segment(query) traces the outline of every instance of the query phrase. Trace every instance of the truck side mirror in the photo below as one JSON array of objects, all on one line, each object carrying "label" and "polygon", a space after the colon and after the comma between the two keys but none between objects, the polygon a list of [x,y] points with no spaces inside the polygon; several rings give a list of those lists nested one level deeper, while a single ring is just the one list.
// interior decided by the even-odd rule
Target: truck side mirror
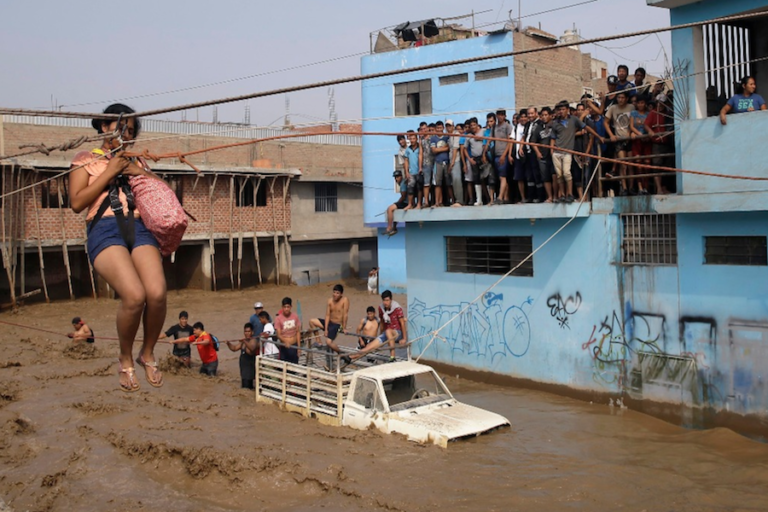
[{"label": "truck side mirror", "polygon": [[372,393],[368,395],[365,400],[365,408],[368,409],[373,409],[373,395]]}]

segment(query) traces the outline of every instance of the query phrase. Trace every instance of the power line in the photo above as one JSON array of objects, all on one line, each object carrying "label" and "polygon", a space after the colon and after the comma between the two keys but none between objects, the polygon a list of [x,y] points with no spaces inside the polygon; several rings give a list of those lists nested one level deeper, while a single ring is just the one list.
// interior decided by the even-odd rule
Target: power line
[{"label": "power line", "polygon": [[[245,126],[234,127],[228,126],[221,129],[203,133],[162,135],[156,137],[142,138],[140,142],[148,142],[189,137],[201,137],[214,136],[224,132],[229,133],[244,131],[264,129],[276,129],[270,125],[261,127]],[[766,61],[768,57],[762,57],[726,65],[688,74],[660,79],[664,82],[673,82],[712,72],[748,64]],[[412,116],[386,116],[363,118],[352,118],[341,120],[340,124],[351,124],[356,122],[375,121],[395,119],[406,119],[410,117],[417,119],[421,119],[425,117],[420,115]],[[434,112],[428,117],[445,117],[457,115],[471,115],[485,112],[489,109],[476,109],[478,110]],[[16,158],[39,152],[44,153],[41,149],[44,145],[29,145],[35,149],[24,153],[6,156],[0,155],[0,160]],[[296,124],[293,127],[312,127],[328,125],[326,120],[316,122]],[[83,137],[52,147],[48,150],[66,150],[66,146],[82,139]],[[297,137],[311,137],[318,134],[310,132],[293,135]],[[645,85],[624,89],[628,91],[638,90],[646,87]],[[516,107],[502,105],[497,107],[507,110],[512,110]],[[333,132],[338,135],[355,134],[348,132]],[[538,109],[548,105],[528,105]],[[96,136],[95,141],[105,136]],[[304,117],[302,114],[294,114]]]},{"label": "power line", "polygon": [[[598,43],[604,41],[691,28],[717,23],[725,23],[767,16],[764,12],[749,13],[666,27],[638,31],[540,47],[442,62],[408,68],[347,77],[247,94],[169,107],[123,115],[124,118],[150,116],[258,98],[312,89],[393,76],[444,67],[491,60],[546,51],[575,46]],[[39,116],[116,119],[118,115],[76,112],[45,111],[21,109],[0,108],[0,114],[15,114]]]},{"label": "power line", "polygon": [[137,95],[127,97],[105,100],[63,105],[59,108],[68,107],[76,107],[118,102],[158,96],[183,92],[232,83],[289,71],[291,71],[328,63],[368,54],[368,52],[360,52],[352,54],[327,59],[315,62],[292,66],[285,68],[263,72],[246,76],[202,84],[164,91]]}]

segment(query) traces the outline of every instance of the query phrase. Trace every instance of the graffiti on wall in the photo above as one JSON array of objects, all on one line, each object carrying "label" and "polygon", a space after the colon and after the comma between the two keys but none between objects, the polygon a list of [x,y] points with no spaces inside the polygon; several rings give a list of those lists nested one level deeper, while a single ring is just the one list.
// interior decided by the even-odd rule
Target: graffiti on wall
[{"label": "graffiti on wall", "polygon": [[[430,306],[416,297],[408,308],[409,339],[427,335],[445,325],[439,334],[445,341],[436,340],[430,347],[436,358],[453,360],[455,355],[470,355],[492,362],[509,356],[522,357],[527,353],[531,342],[531,330],[528,315],[533,300],[529,297],[519,305],[505,306],[503,294],[487,292],[480,301],[474,303],[442,304]],[[416,343],[416,349],[423,350],[429,340],[429,336]]]},{"label": "graffiti on wall", "polygon": [[577,291],[575,295],[564,297],[559,293],[554,294],[548,298],[546,304],[550,311],[550,315],[555,318],[558,324],[561,329],[570,329],[569,318],[577,312],[582,302],[582,298],[580,293]]},{"label": "graffiti on wall", "polygon": [[671,339],[665,315],[654,313],[636,312],[627,307],[622,315],[615,310],[594,325],[588,338],[582,345],[582,349],[588,351],[593,363],[593,380],[606,387],[628,392],[633,397],[640,398],[649,393],[655,397],[693,405],[710,403],[722,395],[714,385],[709,366],[716,356],[716,327],[713,319],[701,317],[680,317],[680,337],[677,344]]}]

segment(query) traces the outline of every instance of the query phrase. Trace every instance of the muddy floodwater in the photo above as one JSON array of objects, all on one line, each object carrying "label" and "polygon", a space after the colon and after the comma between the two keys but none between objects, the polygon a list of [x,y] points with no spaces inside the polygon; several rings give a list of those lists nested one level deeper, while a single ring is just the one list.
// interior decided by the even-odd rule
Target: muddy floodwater
[{"label": "muddy floodwater", "polygon": [[[458,399],[509,417],[513,427],[444,448],[417,445],[398,436],[326,426],[269,405],[256,404],[253,393],[239,389],[238,356],[222,345],[218,378],[198,376],[199,360],[195,352],[193,371],[176,368],[169,359],[170,345],[158,345],[165,372],[165,386],[158,390],[148,386],[140,369],[141,391],[128,395],[118,390],[116,341],[97,340],[95,346],[74,346],[63,337],[3,325],[0,354],[0,496],[11,510],[103,511],[107,510],[202,511],[245,510],[381,510],[400,511],[465,510],[595,511],[608,510],[653,511],[768,511],[768,446],[723,429],[690,431],[621,407],[582,402],[541,392],[489,385],[447,375],[445,380]],[[286,294],[300,300],[305,328],[309,317],[323,315],[331,284],[311,287],[266,287],[258,291],[206,293],[197,291],[170,292],[167,328],[183,308],[222,339],[238,337],[257,299],[273,314]],[[0,320],[66,333],[72,316],[81,315],[99,336],[114,336],[115,301],[103,299],[25,306],[19,314],[1,313]],[[374,300],[365,293],[363,284],[348,283],[353,328]]]}]

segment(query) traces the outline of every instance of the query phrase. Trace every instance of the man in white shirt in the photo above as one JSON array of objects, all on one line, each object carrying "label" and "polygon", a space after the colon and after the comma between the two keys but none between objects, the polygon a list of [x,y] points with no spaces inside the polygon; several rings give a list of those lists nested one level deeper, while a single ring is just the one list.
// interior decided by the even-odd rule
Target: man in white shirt
[{"label": "man in white shirt", "polygon": [[263,328],[260,338],[261,346],[261,355],[271,356],[279,354],[279,351],[277,347],[273,342],[275,333],[275,329],[272,323],[269,322],[269,315],[266,311],[262,311],[259,315],[259,319],[262,324]]}]

